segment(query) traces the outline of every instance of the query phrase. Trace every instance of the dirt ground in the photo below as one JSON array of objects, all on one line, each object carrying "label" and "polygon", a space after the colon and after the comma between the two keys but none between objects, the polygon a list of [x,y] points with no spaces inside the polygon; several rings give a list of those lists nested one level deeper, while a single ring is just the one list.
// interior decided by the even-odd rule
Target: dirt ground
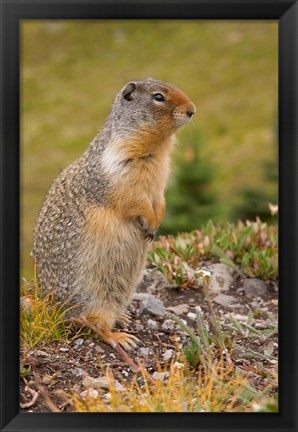
[{"label": "dirt ground", "polygon": [[[113,349],[99,340],[96,336],[90,333],[71,341],[54,342],[49,344],[42,344],[31,350],[21,350],[22,365],[26,367],[31,364],[31,372],[24,378],[20,379],[21,412],[48,412],[50,409],[46,399],[50,400],[61,411],[70,411],[74,409],[58,394],[61,390],[67,393],[74,391],[81,394],[84,389],[82,382],[86,375],[96,378],[102,375],[102,367],[109,367],[117,377],[130,381],[134,374]],[[137,291],[138,292],[128,309],[131,321],[127,331],[137,336],[141,343],[138,348],[131,353],[132,358],[143,363],[151,374],[170,361],[177,351],[177,346],[182,349],[190,338],[169,318],[168,313],[174,313],[191,327],[196,329],[194,314],[199,305],[205,322],[210,321],[210,308],[202,289],[187,288],[183,289],[171,288],[162,274],[150,267]],[[266,282],[267,290],[261,297],[248,296],[245,292],[243,286],[246,277],[238,273],[233,276],[233,280],[228,292],[223,293],[234,298],[233,304],[224,306],[213,301],[213,308],[221,323],[223,330],[228,332],[236,341],[234,352],[237,365],[243,369],[253,371],[256,364],[261,360],[244,355],[251,351],[262,353],[272,340],[274,348],[272,356],[278,356],[278,338],[275,334],[264,340],[258,336],[246,338],[229,327],[229,314],[233,314],[240,320],[247,316],[250,310],[254,313],[254,327],[259,330],[268,328],[268,317],[271,312],[277,319],[278,309],[278,300],[277,283]],[[157,299],[161,299],[167,313],[158,315],[142,311],[141,304],[147,293]],[[254,377],[254,388],[261,390],[267,385],[266,378],[259,374]],[[38,397],[33,405],[26,407],[33,400],[29,388],[43,393],[43,397]],[[262,359],[261,363],[267,368],[277,367],[276,362]],[[216,297],[212,293],[211,298]]]}]

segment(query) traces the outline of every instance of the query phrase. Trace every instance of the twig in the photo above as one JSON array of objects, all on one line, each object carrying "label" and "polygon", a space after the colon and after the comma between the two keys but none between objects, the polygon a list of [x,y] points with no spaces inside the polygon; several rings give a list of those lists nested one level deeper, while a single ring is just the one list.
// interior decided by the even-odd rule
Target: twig
[{"label": "twig", "polygon": [[36,401],[39,396],[39,392],[32,389],[28,386],[26,384],[25,389],[25,391],[29,392],[32,396],[32,400],[26,403],[20,403],[21,410],[22,409],[24,409],[32,407],[36,402]]}]

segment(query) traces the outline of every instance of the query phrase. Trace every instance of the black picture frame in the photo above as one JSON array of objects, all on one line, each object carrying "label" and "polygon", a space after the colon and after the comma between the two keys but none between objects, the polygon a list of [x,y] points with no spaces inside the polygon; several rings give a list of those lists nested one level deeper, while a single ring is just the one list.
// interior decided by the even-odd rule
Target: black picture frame
[{"label": "black picture frame", "polygon": [[[25,0],[1,0],[1,199],[1,408],[1,431],[50,431],[54,430],[89,431],[216,431],[297,431],[298,381],[297,346],[297,291],[297,206],[298,82],[298,3],[291,0],[227,0],[132,1],[66,0],[62,1],[48,0],[31,1]],[[243,19],[278,20],[279,32],[279,231],[279,274],[280,296],[279,304],[280,322],[279,413],[204,413],[200,414],[124,413],[49,413],[39,414],[19,413],[19,241],[20,234],[19,221],[19,132],[19,25],[21,19],[142,19]]]}]

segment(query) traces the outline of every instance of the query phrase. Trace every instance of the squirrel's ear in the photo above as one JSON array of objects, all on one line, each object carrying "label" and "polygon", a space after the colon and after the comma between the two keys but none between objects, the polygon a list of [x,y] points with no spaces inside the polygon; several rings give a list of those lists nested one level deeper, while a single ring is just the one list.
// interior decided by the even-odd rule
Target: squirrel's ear
[{"label": "squirrel's ear", "polygon": [[130,101],[133,99],[132,96],[133,91],[136,89],[136,85],[132,82],[129,82],[125,87],[122,92],[123,97],[127,100]]}]

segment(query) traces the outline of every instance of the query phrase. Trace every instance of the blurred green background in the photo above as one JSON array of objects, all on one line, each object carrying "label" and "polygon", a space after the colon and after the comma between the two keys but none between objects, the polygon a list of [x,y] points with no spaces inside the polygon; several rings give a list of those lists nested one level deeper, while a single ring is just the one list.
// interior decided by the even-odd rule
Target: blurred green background
[{"label": "blurred green background", "polygon": [[178,132],[178,143],[173,156],[172,173],[167,194],[167,213],[160,232],[165,233],[196,228],[209,219],[216,221],[235,220],[239,218],[269,217],[267,202],[277,203],[277,108],[278,26],[276,21],[198,21],[168,20],[38,21],[23,20],[21,26],[21,276],[32,278],[32,262],[29,255],[32,247],[32,228],[48,189],[60,170],[81,154],[105,121],[115,95],[127,81],[151,77],[169,82],[181,88],[197,106],[197,113],[191,123]]}]

